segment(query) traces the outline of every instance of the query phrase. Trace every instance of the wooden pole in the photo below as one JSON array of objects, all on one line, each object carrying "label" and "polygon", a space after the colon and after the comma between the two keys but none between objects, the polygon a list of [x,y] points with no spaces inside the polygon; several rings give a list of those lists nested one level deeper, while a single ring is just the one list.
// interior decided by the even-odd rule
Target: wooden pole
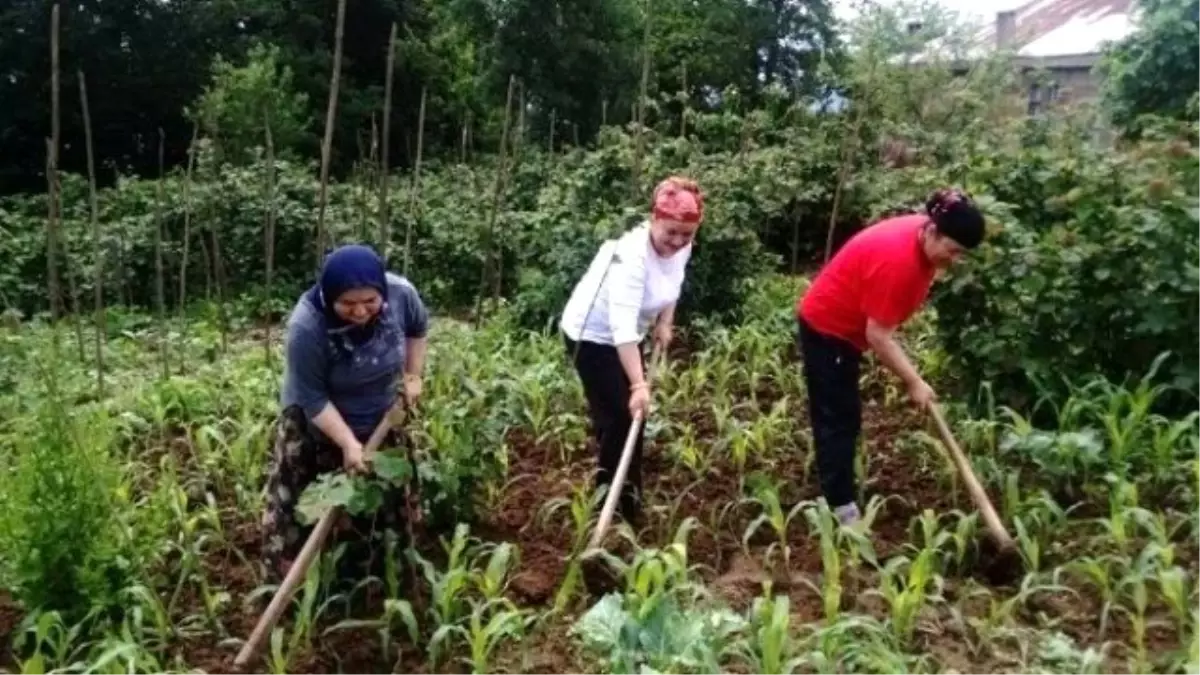
[{"label": "wooden pole", "polygon": [[326,211],[329,169],[332,147],[332,140],[336,116],[341,67],[342,61],[346,0],[338,0],[334,54],[324,136],[322,145],[316,241],[316,269],[320,270],[326,244],[325,215]]},{"label": "wooden pole", "polygon": [[156,208],[154,244],[156,277],[155,290],[155,299],[158,324],[158,338],[163,380],[169,379],[169,363],[167,351],[167,335],[165,313],[164,278],[164,270],[162,244],[164,213],[164,198],[165,168],[164,157],[165,135],[161,126],[158,130],[159,141],[158,152],[159,177],[156,195]]},{"label": "wooden pole", "polygon": [[384,110],[382,124],[382,138],[381,157],[379,167],[380,174],[379,179],[379,227],[378,242],[380,255],[386,260],[390,239],[390,218],[388,200],[389,176],[389,163],[391,112],[395,55],[395,47],[397,36],[397,24],[393,23],[390,31],[386,70]]},{"label": "wooden pole", "polygon": [[641,82],[638,102],[636,106],[637,114],[637,134],[633,168],[631,180],[631,193],[636,200],[640,192],[640,184],[643,153],[645,152],[645,106],[648,93],[648,84],[650,68],[651,0],[645,0],[644,27]]},{"label": "wooden pole", "polygon": [[97,385],[98,397],[104,398],[104,364],[103,351],[106,335],[106,323],[103,290],[104,260],[98,214],[98,204],[90,113],[84,73],[79,69],[78,76],[82,115],[84,123],[86,156],[89,180],[89,210],[93,242],[94,270],[94,312],[95,334],[94,345],[97,374]]},{"label": "wooden pole", "polygon": [[[60,125],[59,104],[59,41],[60,7],[57,3],[52,7],[51,20],[51,93],[52,103],[51,122],[52,132],[47,144],[47,171],[49,210],[47,225],[47,249],[48,289],[52,318],[56,324],[62,313],[58,263],[59,221],[60,217],[57,172]],[[54,339],[57,346],[58,336],[57,329],[54,334]]]},{"label": "wooden pole", "polygon": [[276,173],[273,137],[268,115],[264,114],[264,122],[267,168],[266,191],[266,224],[264,233],[266,260],[264,299],[265,327],[264,342],[265,355],[268,367],[272,367],[271,338],[271,329],[272,319],[270,309],[270,302],[272,295],[275,249],[275,228],[276,213],[275,209]]},{"label": "wooden pole", "polygon": [[423,152],[423,139],[426,114],[427,92],[426,88],[422,87],[421,99],[419,113],[419,121],[417,150],[410,195],[409,217],[406,225],[402,274],[407,276],[411,257],[411,245],[414,222],[418,217],[419,209],[419,197],[421,186],[420,181]]}]

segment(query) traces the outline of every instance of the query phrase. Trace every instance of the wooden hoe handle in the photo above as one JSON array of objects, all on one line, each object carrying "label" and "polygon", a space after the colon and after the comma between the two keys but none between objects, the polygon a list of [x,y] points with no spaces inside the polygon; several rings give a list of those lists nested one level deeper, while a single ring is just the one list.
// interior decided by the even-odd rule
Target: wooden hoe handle
[{"label": "wooden hoe handle", "polygon": [[[337,505],[324,514],[313,529],[300,552],[247,640],[234,660],[235,667],[243,670],[273,629],[312,564],[319,554],[334,524],[340,518],[343,508]],[[373,431],[363,449],[364,459],[369,460],[376,452],[393,426],[403,422],[404,404],[402,397],[388,412]]]},{"label": "wooden hoe handle", "polygon": [[969,462],[953,436],[939,408],[935,402],[929,408],[943,442],[950,454],[951,458],[964,482],[992,537],[1003,551],[1014,549],[1014,542],[1006,529],[982,486],[978,480]]},{"label": "wooden hoe handle", "polygon": [[[632,456],[635,443],[644,421],[642,413],[638,413],[634,418],[627,436],[616,472],[610,484],[600,516],[589,545],[589,549],[597,548],[610,524],[623,486]],[[651,366],[646,375],[647,384],[651,382],[653,373],[660,367],[663,355],[657,344],[652,355]]]}]

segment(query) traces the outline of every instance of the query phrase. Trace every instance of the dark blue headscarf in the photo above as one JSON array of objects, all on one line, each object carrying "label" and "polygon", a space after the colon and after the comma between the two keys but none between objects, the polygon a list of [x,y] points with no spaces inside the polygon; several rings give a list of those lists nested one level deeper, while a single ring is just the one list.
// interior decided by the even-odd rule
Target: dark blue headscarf
[{"label": "dark blue headscarf", "polygon": [[[324,262],[319,281],[305,294],[316,309],[324,315],[329,331],[346,335],[354,344],[360,344],[372,336],[376,325],[386,309],[387,291],[386,269],[383,259],[369,245],[344,245],[331,253]],[[385,304],[376,319],[363,326],[357,326],[340,318],[333,306],[339,296],[349,290],[366,287],[373,288],[380,292]]]}]

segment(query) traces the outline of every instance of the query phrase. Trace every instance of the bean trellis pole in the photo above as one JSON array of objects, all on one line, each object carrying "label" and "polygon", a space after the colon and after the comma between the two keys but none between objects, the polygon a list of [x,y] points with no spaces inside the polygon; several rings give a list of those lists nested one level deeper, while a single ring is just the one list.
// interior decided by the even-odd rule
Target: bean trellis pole
[{"label": "bean trellis pole", "polygon": [[265,355],[268,367],[272,367],[271,342],[271,328],[272,320],[270,306],[272,294],[275,250],[275,195],[276,189],[274,144],[271,129],[269,115],[264,114],[264,132],[266,149],[267,171],[265,204],[266,210],[266,224],[264,229],[266,262],[264,298],[265,327],[264,340]]},{"label": "bean trellis pole", "polygon": [[159,140],[158,153],[159,176],[158,180],[154,224],[155,229],[154,242],[156,278],[155,289],[155,301],[158,324],[158,338],[162,369],[163,380],[169,379],[169,361],[167,351],[167,335],[165,313],[164,266],[163,259],[162,242],[164,215],[164,195],[165,173],[164,155],[165,137],[164,130],[160,127],[158,131]]},{"label": "bean trellis pole", "polygon": [[475,309],[475,321],[477,325],[481,319],[482,303],[487,291],[489,271],[493,276],[493,288],[498,300],[501,283],[500,279],[501,273],[500,267],[501,257],[495,234],[495,224],[500,206],[509,140],[513,93],[515,85],[515,75],[510,75],[507,92],[505,112],[496,176],[494,183],[493,198],[486,230],[486,242],[483,250],[486,257]]},{"label": "bean trellis pole", "polygon": [[382,126],[382,143],[379,167],[379,224],[378,243],[380,255],[386,260],[390,241],[390,218],[388,201],[390,133],[392,98],[395,58],[395,47],[397,36],[397,24],[392,23],[389,39],[385,81],[385,93]]},{"label": "bean trellis pole", "polygon": [[[832,256],[838,213],[844,187],[853,159],[854,152],[859,140],[859,136],[868,106],[868,102],[865,97],[852,106],[856,108],[855,117],[850,133],[843,136],[842,145],[840,151],[840,163],[830,215],[825,252],[825,261],[828,262]],[[867,75],[865,91],[869,93],[874,85],[875,68],[873,59]]]},{"label": "bean trellis pole", "polygon": [[417,151],[410,193],[409,216],[406,224],[402,273],[407,277],[411,256],[411,247],[412,235],[415,222],[419,217],[420,190],[422,186],[420,182],[423,154],[427,96],[427,90],[423,86],[421,96],[419,115]]},{"label": "bean trellis pole", "polygon": [[338,0],[335,39],[335,45],[323,143],[322,141],[317,231],[316,236],[316,269],[320,269],[326,244],[325,215],[326,211],[330,158],[332,150],[332,139],[336,117],[341,67],[342,63],[346,0]]},{"label": "bean trellis pole", "polygon": [[[56,324],[61,316],[61,301],[57,253],[58,245],[59,207],[57,177],[57,154],[59,139],[59,42],[60,7],[56,2],[52,9],[51,22],[52,106],[51,119],[52,135],[47,141],[47,152],[46,173],[48,188],[47,253],[48,283],[48,292],[52,318]],[[56,328],[53,338],[56,351],[59,344],[59,336]]]},{"label": "bean trellis pole", "polygon": [[191,232],[190,232],[192,209],[191,192],[196,155],[197,142],[199,133],[199,123],[195,122],[193,126],[192,136],[188,149],[188,162],[185,174],[183,190],[184,216],[180,270],[180,280],[178,308],[182,315],[186,304],[187,274]]},{"label": "bean trellis pole", "polygon": [[648,85],[650,70],[650,58],[651,10],[651,0],[646,0],[644,15],[644,30],[642,50],[642,73],[638,101],[636,105],[636,142],[631,181],[631,194],[636,200],[641,191],[640,183],[641,177],[642,161],[645,150],[645,111],[648,94]]},{"label": "bean trellis pole", "polygon": [[94,342],[98,397],[104,398],[104,360],[103,353],[106,331],[105,309],[103,291],[104,256],[100,232],[92,132],[88,98],[84,74],[81,69],[78,74],[81,109],[84,124],[86,157],[89,181],[89,213],[93,242],[94,268],[94,309],[95,335]]}]

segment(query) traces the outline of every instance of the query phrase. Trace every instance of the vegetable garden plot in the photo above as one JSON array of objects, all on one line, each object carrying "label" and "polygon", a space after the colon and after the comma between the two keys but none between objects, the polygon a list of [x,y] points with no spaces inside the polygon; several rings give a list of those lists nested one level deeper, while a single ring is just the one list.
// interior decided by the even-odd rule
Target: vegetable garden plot
[{"label": "vegetable garden plot", "polygon": [[[873,368],[865,370],[864,451],[859,462],[869,528],[843,529],[817,500],[802,389],[787,313],[760,317],[736,329],[696,331],[659,378],[649,423],[646,462],[647,518],[639,533],[618,527],[608,538],[610,585],[592,589],[580,557],[598,508],[588,490],[593,462],[581,394],[555,337],[514,331],[500,318],[478,330],[438,322],[424,403],[412,435],[428,452],[427,533],[411,551],[398,538],[380,543],[381,562],[371,574],[338,573],[351,549],[334,545],[314,569],[253,667],[258,672],[614,672],[635,667],[674,672],[875,672],[909,670],[1181,672],[1195,664],[1197,512],[1194,420],[1169,421],[1144,407],[1153,389],[1080,386],[1061,406],[1061,428],[1038,430],[1008,411],[973,420],[955,408],[954,428],[1020,548],[1028,574],[1010,586],[991,586],[975,572],[983,530],[930,428]],[[37,401],[4,400],[5,495],[30,526],[48,515],[9,489],[54,438],[29,431],[61,425],[68,440],[78,424],[107,420],[111,442],[84,458],[69,441],[53,446],[85,471],[116,467],[115,495],[92,506],[119,526],[104,536],[66,538],[85,573],[112,561],[107,579],[58,613],[16,610],[3,667],[12,670],[226,670],[274,589],[262,571],[258,521],[275,382],[256,343],[234,343],[229,356],[191,374],[153,383],[137,376],[142,350],[136,333],[107,346],[117,397],[87,416],[58,418]],[[76,396],[92,382],[87,372],[67,363],[57,370],[57,395],[38,388],[36,359],[53,346],[31,334],[11,337],[32,351],[5,361],[45,399]],[[33,567],[6,566],[3,584],[17,600],[42,581]],[[782,278],[757,284],[758,301],[789,296],[796,284]],[[201,353],[219,336],[196,328],[193,349]],[[1087,457],[1086,474],[1055,459],[1063,456]],[[5,517],[6,542],[23,533]],[[1070,453],[1083,439],[1096,444],[1087,454]],[[1,617],[11,616],[17,603],[6,599]]]}]

